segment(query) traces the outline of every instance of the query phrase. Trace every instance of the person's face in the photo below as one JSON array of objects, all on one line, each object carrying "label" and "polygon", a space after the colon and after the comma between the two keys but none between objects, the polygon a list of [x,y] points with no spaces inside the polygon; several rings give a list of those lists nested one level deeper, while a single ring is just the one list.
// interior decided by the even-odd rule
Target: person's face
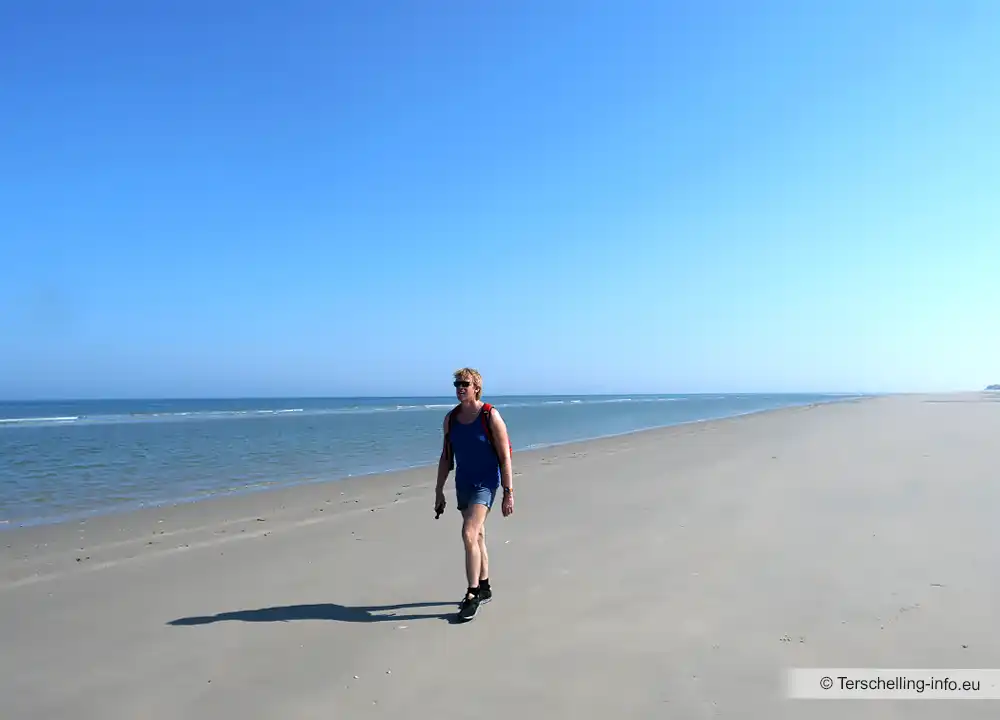
[{"label": "person's face", "polygon": [[453,382],[456,389],[456,395],[460,402],[462,401],[475,399],[476,388],[472,382],[468,377],[460,377]]}]

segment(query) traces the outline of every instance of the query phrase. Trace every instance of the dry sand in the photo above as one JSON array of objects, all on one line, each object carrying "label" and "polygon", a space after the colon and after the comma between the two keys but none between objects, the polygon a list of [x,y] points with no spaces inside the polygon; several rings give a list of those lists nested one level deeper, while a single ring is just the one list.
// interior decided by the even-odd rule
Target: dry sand
[{"label": "dry sand", "polygon": [[946,397],[903,396],[785,410],[515,454],[517,506],[511,519],[495,511],[487,526],[495,599],[469,624],[450,622],[465,585],[457,514],[451,494],[447,515],[433,519],[433,468],[315,485],[74,523],[0,532],[0,716],[5,720],[71,718],[78,720],[317,718],[609,718],[985,718],[1000,715],[1000,701],[817,701],[785,699],[784,673],[789,666],[1000,668],[998,556],[1000,489],[1000,402],[976,394]]}]

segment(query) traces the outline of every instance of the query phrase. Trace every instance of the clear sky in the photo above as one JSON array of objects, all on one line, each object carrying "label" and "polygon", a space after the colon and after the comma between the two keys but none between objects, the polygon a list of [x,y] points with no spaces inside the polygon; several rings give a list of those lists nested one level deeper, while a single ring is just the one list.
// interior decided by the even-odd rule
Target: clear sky
[{"label": "clear sky", "polygon": [[415,394],[448,394],[451,370],[467,364],[482,369],[490,393],[976,390],[1000,378],[1000,2],[904,0],[714,1],[465,0],[99,1],[0,0],[0,398]]}]

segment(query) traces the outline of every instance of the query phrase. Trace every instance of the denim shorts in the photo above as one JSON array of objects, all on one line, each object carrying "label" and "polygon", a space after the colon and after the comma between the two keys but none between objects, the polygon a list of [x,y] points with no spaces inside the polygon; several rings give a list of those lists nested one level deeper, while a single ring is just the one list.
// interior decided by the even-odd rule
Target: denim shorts
[{"label": "denim shorts", "polygon": [[457,503],[457,509],[464,512],[471,504],[480,504],[484,505],[489,509],[492,507],[499,487],[492,488],[477,486],[470,487],[456,487]]}]

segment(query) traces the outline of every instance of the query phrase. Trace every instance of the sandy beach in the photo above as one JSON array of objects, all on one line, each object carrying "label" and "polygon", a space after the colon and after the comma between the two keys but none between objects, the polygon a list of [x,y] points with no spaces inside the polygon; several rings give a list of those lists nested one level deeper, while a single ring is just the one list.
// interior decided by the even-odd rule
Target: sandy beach
[{"label": "sandy beach", "polygon": [[510,519],[494,513],[486,527],[495,600],[467,625],[451,622],[465,585],[457,514],[449,478],[447,514],[433,519],[433,468],[311,485],[57,525],[0,531],[0,715],[6,720],[151,720],[410,717],[495,719],[516,717],[631,718],[987,718],[1000,714],[1000,701],[827,701],[786,699],[784,672],[792,667],[1000,668],[1000,524],[1000,396],[896,396],[769,412],[515,454],[516,512]]}]

